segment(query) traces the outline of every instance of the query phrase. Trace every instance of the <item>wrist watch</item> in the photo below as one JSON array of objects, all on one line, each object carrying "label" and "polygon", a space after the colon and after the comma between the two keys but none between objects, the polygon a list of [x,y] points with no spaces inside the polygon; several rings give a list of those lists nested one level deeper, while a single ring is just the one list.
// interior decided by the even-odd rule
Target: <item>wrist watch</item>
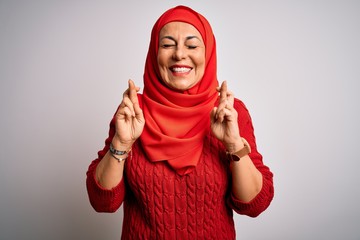
[{"label": "wrist watch", "polygon": [[241,138],[243,143],[244,143],[244,147],[238,151],[233,153],[230,153],[228,152],[229,159],[233,161],[239,161],[240,159],[241,158],[249,154],[250,152],[251,154],[251,150],[250,146],[246,140],[247,139]]}]

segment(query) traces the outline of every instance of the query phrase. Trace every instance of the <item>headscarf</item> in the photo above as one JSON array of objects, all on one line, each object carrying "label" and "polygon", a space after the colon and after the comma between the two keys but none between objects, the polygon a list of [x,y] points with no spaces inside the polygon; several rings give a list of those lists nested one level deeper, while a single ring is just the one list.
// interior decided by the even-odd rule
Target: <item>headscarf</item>
[{"label": "headscarf", "polygon": [[[204,17],[190,8],[183,6],[178,6],[168,10],[162,14],[153,27],[151,34],[151,38],[145,65],[144,78],[144,85],[142,102],[144,115],[146,121],[144,129],[140,139],[145,152],[151,162],[166,161],[178,174],[183,175],[192,171],[199,161],[203,148],[204,139],[206,134],[210,128],[210,114],[218,95],[216,88],[218,84],[216,72],[216,45],[214,36],[210,25]],[[194,86],[183,92],[175,91],[166,86],[161,78],[157,61],[157,56],[159,44],[159,33],[163,26],[170,22],[178,21],[188,23],[194,26],[200,33],[205,44],[205,55],[206,61],[204,75],[200,81]]]}]

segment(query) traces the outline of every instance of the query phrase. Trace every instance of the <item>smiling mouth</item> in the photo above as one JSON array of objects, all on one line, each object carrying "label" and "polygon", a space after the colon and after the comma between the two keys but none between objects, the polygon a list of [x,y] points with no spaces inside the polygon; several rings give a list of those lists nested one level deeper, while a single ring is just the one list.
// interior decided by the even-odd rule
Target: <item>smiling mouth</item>
[{"label": "smiling mouth", "polygon": [[182,74],[183,73],[187,73],[191,71],[193,69],[189,67],[171,67],[170,69],[173,73],[177,74],[176,73]]}]

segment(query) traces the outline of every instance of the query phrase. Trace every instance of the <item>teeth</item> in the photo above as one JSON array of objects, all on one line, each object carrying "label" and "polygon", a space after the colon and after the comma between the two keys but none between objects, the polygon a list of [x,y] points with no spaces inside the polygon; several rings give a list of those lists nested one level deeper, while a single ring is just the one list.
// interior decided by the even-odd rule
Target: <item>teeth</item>
[{"label": "teeth", "polygon": [[182,67],[175,67],[177,68],[172,68],[172,71],[177,72],[184,73],[182,72],[187,72],[191,70],[190,68]]}]

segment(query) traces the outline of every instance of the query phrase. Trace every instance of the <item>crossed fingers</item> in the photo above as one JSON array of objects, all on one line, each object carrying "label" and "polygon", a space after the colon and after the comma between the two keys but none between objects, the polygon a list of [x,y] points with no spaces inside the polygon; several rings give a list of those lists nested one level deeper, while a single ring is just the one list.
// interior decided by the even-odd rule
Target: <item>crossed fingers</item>
[{"label": "crossed fingers", "polygon": [[215,113],[215,119],[218,121],[223,122],[225,118],[231,116],[232,110],[233,112],[234,97],[232,92],[228,90],[226,81],[225,81],[223,82],[222,82],[221,86],[217,88],[217,90],[220,94],[220,101]]},{"label": "crossed fingers", "polygon": [[129,118],[134,117],[139,113],[139,104],[137,96],[137,91],[139,91],[139,87],[136,87],[133,81],[131,80],[128,81],[129,85],[128,89],[123,93],[123,99],[120,105],[119,112],[121,115],[125,115],[125,118]]}]

